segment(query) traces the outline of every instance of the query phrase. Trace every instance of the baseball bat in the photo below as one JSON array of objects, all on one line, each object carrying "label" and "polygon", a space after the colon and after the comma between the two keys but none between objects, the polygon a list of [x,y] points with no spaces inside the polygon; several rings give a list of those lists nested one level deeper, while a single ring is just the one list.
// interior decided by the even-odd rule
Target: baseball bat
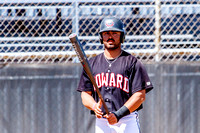
[{"label": "baseball bat", "polygon": [[92,71],[87,58],[84,51],[78,38],[76,34],[74,34],[74,33],[70,35],[69,38],[71,42],[73,47],[74,47],[77,57],[78,55],[79,60],[81,63],[88,76],[96,90],[97,93],[99,97],[102,102],[104,108],[106,112],[106,114],[109,114],[109,112],[104,100],[103,99],[103,98],[97,85],[93,76]]}]

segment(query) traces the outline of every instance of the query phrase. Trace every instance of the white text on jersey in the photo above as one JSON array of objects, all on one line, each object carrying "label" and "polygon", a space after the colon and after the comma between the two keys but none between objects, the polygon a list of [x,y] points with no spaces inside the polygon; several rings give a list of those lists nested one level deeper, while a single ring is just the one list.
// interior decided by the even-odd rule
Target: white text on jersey
[{"label": "white text on jersey", "polygon": [[115,73],[100,73],[102,74],[98,74],[95,76],[95,80],[97,84],[98,88],[100,88],[104,86],[107,87],[114,87],[119,88],[124,91],[128,93],[129,93],[128,84],[128,79],[127,77],[123,77],[123,75],[119,74],[116,75]]}]

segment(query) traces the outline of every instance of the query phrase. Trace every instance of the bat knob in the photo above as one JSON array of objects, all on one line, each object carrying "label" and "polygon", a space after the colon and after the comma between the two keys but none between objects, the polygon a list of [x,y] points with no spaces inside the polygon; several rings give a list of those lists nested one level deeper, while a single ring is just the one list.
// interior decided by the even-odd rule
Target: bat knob
[{"label": "bat knob", "polygon": [[70,39],[76,37],[77,36],[76,33],[73,33],[69,35],[69,37]]}]

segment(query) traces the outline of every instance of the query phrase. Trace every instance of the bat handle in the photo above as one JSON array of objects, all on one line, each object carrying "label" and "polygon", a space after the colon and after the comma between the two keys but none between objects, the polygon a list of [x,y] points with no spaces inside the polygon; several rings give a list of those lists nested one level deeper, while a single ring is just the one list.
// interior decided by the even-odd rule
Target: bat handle
[{"label": "bat handle", "polygon": [[104,101],[105,100],[101,100],[102,102],[107,115],[109,115],[109,112],[107,107]]},{"label": "bat handle", "polygon": [[[104,100],[103,99],[103,98],[100,92],[99,93],[99,89],[96,89],[97,93],[99,97],[102,102],[102,103],[107,115],[109,114],[109,112]],[[95,89],[97,87],[96,85]]]}]

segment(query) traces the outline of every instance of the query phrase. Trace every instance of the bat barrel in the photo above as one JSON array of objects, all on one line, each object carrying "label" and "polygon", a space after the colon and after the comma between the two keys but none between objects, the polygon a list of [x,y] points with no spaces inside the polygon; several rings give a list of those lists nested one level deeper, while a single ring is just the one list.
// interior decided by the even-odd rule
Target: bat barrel
[{"label": "bat barrel", "polygon": [[109,114],[108,109],[102,96],[97,85],[93,76],[92,71],[90,67],[89,63],[83,49],[79,40],[78,39],[77,35],[74,33],[70,35],[69,38],[71,42],[73,47],[74,47],[76,53],[83,67],[86,72],[92,83],[96,89],[97,93],[103,104],[105,110],[107,114]]}]

